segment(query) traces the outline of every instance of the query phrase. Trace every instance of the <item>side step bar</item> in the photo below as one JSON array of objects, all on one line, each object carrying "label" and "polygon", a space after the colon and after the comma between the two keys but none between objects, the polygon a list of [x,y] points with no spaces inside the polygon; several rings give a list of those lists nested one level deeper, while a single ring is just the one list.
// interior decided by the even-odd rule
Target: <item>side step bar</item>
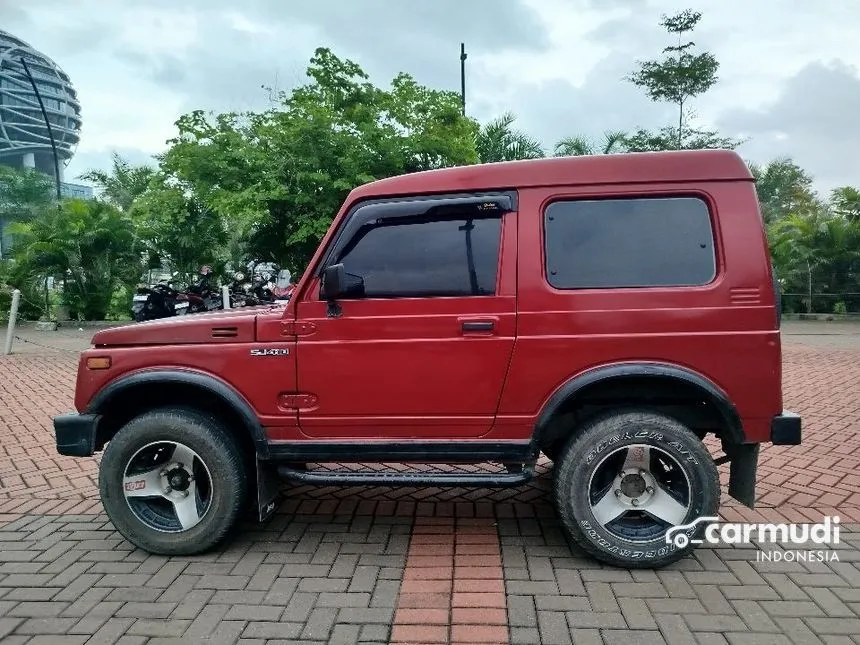
[{"label": "side step bar", "polygon": [[520,472],[504,473],[478,473],[472,474],[450,473],[415,472],[335,471],[296,470],[287,466],[278,466],[277,471],[280,476],[288,480],[299,483],[320,485],[381,486],[407,486],[412,487],[429,486],[448,487],[453,486],[468,487],[500,488],[517,486],[529,481],[534,476],[534,466],[526,466]]}]

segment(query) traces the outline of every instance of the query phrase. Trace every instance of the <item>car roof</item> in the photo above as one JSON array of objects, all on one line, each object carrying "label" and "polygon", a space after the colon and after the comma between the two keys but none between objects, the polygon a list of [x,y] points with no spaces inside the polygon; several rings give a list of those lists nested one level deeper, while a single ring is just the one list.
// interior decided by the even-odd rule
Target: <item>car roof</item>
[{"label": "car roof", "polygon": [[548,158],[469,165],[412,173],[374,181],[355,188],[349,195],[349,202],[373,197],[469,191],[498,190],[560,185],[588,185],[622,183],[701,182],[705,181],[752,180],[753,176],[740,155],[730,150],[685,150],[680,151],[629,153]]}]

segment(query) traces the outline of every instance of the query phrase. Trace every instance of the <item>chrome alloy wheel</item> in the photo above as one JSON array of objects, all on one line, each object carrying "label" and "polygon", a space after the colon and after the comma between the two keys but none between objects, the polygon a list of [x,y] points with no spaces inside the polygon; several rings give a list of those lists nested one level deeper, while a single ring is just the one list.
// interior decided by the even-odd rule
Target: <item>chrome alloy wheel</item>
[{"label": "chrome alloy wheel", "polygon": [[212,504],[213,482],[207,466],[197,453],[182,443],[170,441],[161,441],[148,444],[136,452],[127,463],[123,475],[123,493],[130,508],[136,518],[152,529],[162,532],[177,533],[191,529],[203,519]]},{"label": "chrome alloy wheel", "polygon": [[619,539],[634,543],[651,541],[663,534],[670,528],[684,522],[691,508],[691,486],[687,476],[677,459],[661,448],[644,444],[635,444],[618,448],[604,457],[591,474],[588,491],[590,508],[596,521],[607,531]]}]

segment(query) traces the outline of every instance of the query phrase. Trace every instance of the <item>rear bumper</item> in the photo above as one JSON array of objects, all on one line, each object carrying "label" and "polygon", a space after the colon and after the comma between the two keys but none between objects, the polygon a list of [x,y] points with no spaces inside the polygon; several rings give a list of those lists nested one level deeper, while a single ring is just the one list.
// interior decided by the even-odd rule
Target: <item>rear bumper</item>
[{"label": "rear bumper", "polygon": [[801,445],[801,417],[796,413],[789,411],[783,411],[783,413],[774,417],[771,421],[771,443],[775,445]]},{"label": "rear bumper", "polygon": [[[746,443],[723,446],[730,459],[729,484],[729,495],[750,508],[754,508],[756,480],[760,443]],[[801,417],[796,413],[784,410],[782,414],[774,416],[771,420],[770,437],[772,445],[801,445]]]},{"label": "rear bumper", "polygon": [[93,455],[95,451],[95,446],[98,424],[101,416],[92,414],[86,414],[70,413],[58,416],[53,419],[56,440],[57,452],[62,455],[80,457]]}]

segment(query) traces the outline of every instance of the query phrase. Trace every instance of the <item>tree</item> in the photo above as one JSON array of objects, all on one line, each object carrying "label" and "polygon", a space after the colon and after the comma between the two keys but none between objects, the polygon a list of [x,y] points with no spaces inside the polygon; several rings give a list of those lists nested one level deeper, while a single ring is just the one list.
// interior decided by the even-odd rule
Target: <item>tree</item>
[{"label": "tree", "polygon": [[844,186],[832,190],[831,195],[831,202],[835,212],[853,222],[860,223],[860,191],[856,188],[848,186]]},{"label": "tree", "polygon": [[186,278],[196,273],[202,265],[223,265],[224,247],[228,239],[225,220],[203,203],[201,199],[179,186],[166,184],[163,177],[157,177],[149,189],[135,201],[131,213],[137,226],[137,233],[148,256],[148,269],[165,264]]},{"label": "tree", "polygon": [[741,141],[728,137],[723,137],[713,130],[690,127],[689,123],[683,130],[680,145],[678,143],[678,129],[673,126],[666,126],[655,132],[644,129],[639,129],[631,135],[625,137],[623,144],[627,152],[642,152],[674,150],[678,149],[687,150],[712,149],[733,149],[740,145]]},{"label": "tree", "polygon": [[10,254],[12,238],[7,233],[7,227],[10,223],[28,221],[51,206],[54,202],[54,185],[48,176],[35,170],[29,169],[18,169],[0,165],[0,258],[4,258]]},{"label": "tree", "polygon": [[545,156],[540,143],[523,132],[512,128],[513,123],[516,119],[515,115],[509,111],[499,117],[488,122],[480,128],[475,141],[475,147],[479,158],[482,163],[541,158]]},{"label": "tree", "polygon": [[139,275],[139,256],[132,220],[110,204],[89,200],[64,200],[59,209],[48,208],[29,221],[13,224],[13,232],[23,242],[15,248],[16,280],[43,280],[50,276],[64,278],[63,298],[73,316],[88,320],[101,320],[105,318],[110,306],[111,299],[117,287],[136,281]]},{"label": "tree", "polygon": [[128,211],[136,198],[144,193],[155,173],[155,169],[147,165],[133,165],[114,151],[112,158],[112,166],[109,172],[93,169],[79,176],[80,179],[94,183],[101,191],[101,197],[110,203],[124,211]]},{"label": "tree", "polygon": [[637,70],[625,79],[644,89],[651,100],[675,104],[678,110],[677,127],[672,126],[666,127],[655,133],[640,129],[627,141],[631,151],[665,150],[673,149],[734,148],[740,143],[728,138],[720,137],[716,131],[704,129],[693,129],[688,123],[690,113],[686,108],[692,99],[704,93],[717,83],[719,63],[710,52],[692,53],[696,43],[692,41],[684,42],[685,34],[693,31],[701,19],[702,13],[688,9],[671,16],[662,15],[660,23],[669,33],[677,35],[677,44],[668,46],[663,49],[664,58],[657,60],[639,61]]},{"label": "tree", "polygon": [[807,215],[791,214],[774,222],[768,229],[773,260],[786,291],[805,294],[803,299],[807,312],[820,311],[832,311],[834,303],[833,297],[849,299],[848,294],[856,294],[860,275],[860,227],[839,215],[835,215],[822,208]]},{"label": "tree", "polygon": [[610,154],[627,151],[626,146],[626,133],[622,131],[606,131],[601,142],[594,142],[583,136],[576,136],[564,138],[557,143],[554,149],[554,156],[584,156],[600,154]]},{"label": "tree", "polygon": [[788,157],[782,157],[763,165],[749,164],[750,169],[756,180],[756,188],[765,222],[770,223],[794,214],[807,216],[818,212],[823,206],[813,189],[813,178]]},{"label": "tree", "polygon": [[304,267],[349,191],[360,184],[394,175],[477,162],[475,146],[478,124],[462,115],[458,93],[428,89],[404,73],[395,77],[388,89],[375,86],[357,63],[339,58],[326,48],[317,49],[307,70],[308,82],[287,93],[281,91],[271,109],[258,113],[207,115],[198,111],[181,117],[177,123],[179,133],[160,160],[160,168],[168,185],[180,185],[205,209],[223,220],[234,242],[242,240],[246,253],[258,259],[275,261],[297,273]]}]

